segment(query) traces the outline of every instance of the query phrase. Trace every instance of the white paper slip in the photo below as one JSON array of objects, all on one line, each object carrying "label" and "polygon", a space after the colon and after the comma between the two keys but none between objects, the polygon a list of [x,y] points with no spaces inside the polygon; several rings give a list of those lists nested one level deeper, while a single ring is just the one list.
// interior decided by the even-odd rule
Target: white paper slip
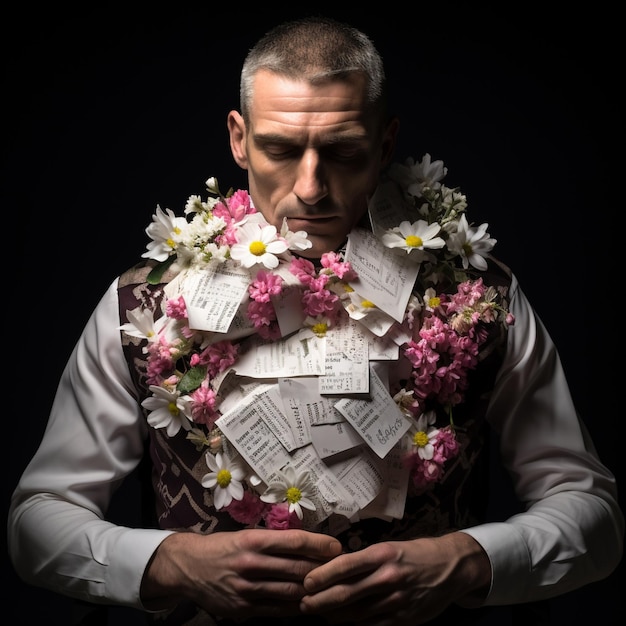
[{"label": "white paper slip", "polygon": [[323,375],[319,380],[319,392],[323,395],[330,395],[353,396],[358,395],[369,396],[369,342],[363,333],[359,324],[353,320],[348,319],[335,326],[330,328],[326,336],[325,370]]},{"label": "white paper slip", "polygon": [[221,378],[219,386],[214,387],[222,399],[219,406],[219,410],[223,414],[229,411],[236,405],[253,393],[261,393],[275,384],[275,381],[268,382],[261,379],[255,379],[247,377],[241,377],[235,374],[231,368],[226,376]]},{"label": "white paper slip", "polygon": [[352,425],[373,451],[381,458],[385,456],[408,430],[411,424],[408,419],[404,416],[390,395],[385,385],[372,367],[370,371],[370,393],[371,399],[365,400],[354,398],[345,398],[338,401],[335,407]]},{"label": "white paper slip", "polygon": [[320,375],[324,373],[324,367],[325,339],[314,336],[302,339],[296,334],[277,341],[265,341],[257,336],[251,337],[245,341],[245,348],[233,367],[237,374],[257,378],[273,378]]},{"label": "white paper slip", "polygon": [[338,478],[342,485],[351,495],[361,509],[365,507],[377,497],[385,486],[386,467],[385,461],[380,459],[367,447],[361,454],[339,465],[330,463],[329,467]]},{"label": "white paper slip", "polygon": [[279,439],[269,427],[266,422],[266,405],[262,397],[257,398],[253,393],[252,399],[248,398],[239,404],[216,420],[216,424],[222,431],[227,438],[261,479],[267,483],[279,468],[283,467],[290,459],[290,455]]},{"label": "white paper slip", "polygon": [[369,308],[365,309],[359,305],[363,299],[357,294],[356,298],[348,299],[344,301],[344,307],[351,319],[360,321],[360,323],[372,333],[380,337],[384,336],[396,322],[390,315],[381,309],[377,308]]},{"label": "white paper slip", "polygon": [[[295,378],[279,378],[278,382],[285,412],[293,411],[295,420],[301,420],[304,424],[313,425],[345,421],[344,417],[335,409],[334,405],[337,400],[336,398],[320,396],[319,392],[318,377],[299,377]],[[309,438],[305,443],[311,443]],[[306,440],[306,435],[302,435]]]},{"label": "white paper slip", "polygon": [[354,451],[356,448],[360,448],[365,445],[363,439],[347,421],[343,421],[335,424],[322,424],[311,427],[311,441],[318,455],[324,460]]},{"label": "white paper slip", "polygon": [[[399,345],[394,338],[397,334],[394,330],[397,326],[393,326],[389,333],[381,337],[376,336],[370,333],[368,341],[369,345],[369,357],[371,361],[380,360],[395,361],[399,359]],[[410,340],[410,337],[406,337],[406,341]]]},{"label": "white paper slip", "polygon": [[[222,333],[226,333],[229,329],[243,300],[247,295],[247,291],[250,280],[250,274],[248,270],[237,265],[231,261],[210,264],[201,269],[190,271],[186,274],[183,284],[183,295],[185,300],[190,328],[199,330]],[[249,322],[245,321],[245,316],[240,316],[241,322],[248,326]]]},{"label": "white paper slip", "polygon": [[385,519],[400,519],[404,516],[409,477],[409,473],[403,459],[410,449],[411,441],[404,437],[381,462],[385,464],[384,473],[384,482],[385,486],[367,506],[362,508],[361,518],[374,517]]},{"label": "white paper slip", "polygon": [[349,236],[346,252],[346,261],[350,262],[359,277],[354,281],[350,281],[350,286],[363,298],[372,302],[379,308],[387,313],[396,321],[401,322],[419,270],[419,264],[409,257],[400,256],[397,251],[386,247],[372,232],[362,229],[354,229]]},{"label": "white paper slip", "polygon": [[320,523],[327,518],[334,512],[340,512],[348,517],[352,517],[359,509],[357,504],[335,475],[319,457],[311,444],[299,449],[293,454],[291,463],[299,472],[308,470],[316,488],[317,494],[314,498],[316,505],[316,510],[314,514],[314,521],[316,525]]},{"label": "white paper slip", "polygon": [[302,292],[300,288],[296,287],[287,287],[282,290],[280,295],[270,297],[275,311],[281,335],[284,337],[294,333],[302,327],[305,317],[302,306]]},{"label": "white paper slip", "polygon": [[407,202],[399,185],[393,181],[387,180],[379,184],[368,204],[368,209],[370,221],[373,231],[379,238],[389,229],[393,228],[403,221],[415,222],[419,217],[413,205]]}]

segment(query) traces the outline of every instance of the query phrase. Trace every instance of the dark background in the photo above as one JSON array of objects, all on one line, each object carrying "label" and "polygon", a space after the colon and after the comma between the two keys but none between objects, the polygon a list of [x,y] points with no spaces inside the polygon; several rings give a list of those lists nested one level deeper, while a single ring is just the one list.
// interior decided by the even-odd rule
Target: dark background
[{"label": "dark background", "polygon": [[[58,9],[19,9],[2,20],[3,104],[2,212],[5,236],[5,329],[9,330],[5,353],[5,394],[11,396],[11,413],[6,407],[4,504],[42,436],[58,376],[90,312],[114,277],[139,259],[148,240],[144,232],[158,203],[181,214],[189,194],[206,195],[204,181],[216,175],[223,188],[245,186],[245,178],[231,159],[225,122],[228,110],[238,107],[238,72],[249,46],[274,23],[309,11],[265,7],[249,16],[242,7],[202,9],[187,9],[184,4],[146,11],[87,6],[68,12]],[[604,461],[625,484],[621,432],[616,359],[624,343],[618,292],[622,292],[618,234],[622,232],[624,111],[620,93],[624,82],[618,14],[602,1],[575,10],[569,3],[546,12],[548,3],[496,3],[492,9],[467,7],[471,3],[435,2],[400,11],[400,4],[379,3],[374,9],[318,10],[366,29],[385,57],[394,101],[402,123],[397,159],[429,153],[448,167],[447,185],[459,185],[468,197],[470,220],[487,223],[499,257],[511,266],[557,344],[578,406]],[[565,624],[620,623],[624,615],[624,566],[607,579],[553,601],[553,624]],[[3,555],[3,605],[12,615],[9,624],[71,623],[71,601],[22,584]],[[121,521],[132,520],[137,505],[132,490],[116,501],[112,514]],[[113,610],[111,624],[131,623],[135,612]],[[494,498],[496,509],[506,497],[496,492]]]}]

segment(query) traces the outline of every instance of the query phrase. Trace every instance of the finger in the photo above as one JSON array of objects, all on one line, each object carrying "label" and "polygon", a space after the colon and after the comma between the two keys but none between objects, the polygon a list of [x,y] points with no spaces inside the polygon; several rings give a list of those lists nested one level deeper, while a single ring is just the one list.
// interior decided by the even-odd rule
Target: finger
[{"label": "finger", "polygon": [[316,533],[297,529],[279,530],[264,529],[245,534],[245,540],[249,549],[268,554],[295,555],[325,561],[342,553],[342,545],[336,538],[320,533]]},{"label": "finger", "polygon": [[357,578],[375,570],[384,562],[373,552],[369,552],[367,549],[356,553],[343,554],[326,563],[320,565],[309,573],[304,580],[304,586],[308,593],[316,593],[331,585],[334,585],[341,582],[353,581]]},{"label": "finger", "polygon": [[297,555],[268,554],[249,550],[240,552],[232,563],[232,567],[242,579],[253,580],[263,580],[296,581],[301,585],[305,577],[319,565],[321,561]]}]

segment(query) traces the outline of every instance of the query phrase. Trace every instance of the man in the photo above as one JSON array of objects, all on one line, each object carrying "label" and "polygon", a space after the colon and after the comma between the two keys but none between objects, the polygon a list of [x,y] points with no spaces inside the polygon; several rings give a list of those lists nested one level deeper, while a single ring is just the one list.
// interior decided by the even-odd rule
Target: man
[{"label": "man", "polygon": [[[443,166],[428,159],[403,167],[390,166],[399,122],[387,114],[383,63],[364,34],[326,19],[280,25],[257,44],[245,60],[241,81],[241,111],[228,114],[231,151],[238,165],[248,171],[249,193],[223,197],[215,180],[206,181],[216,200],[190,199],[185,210],[194,225],[191,233],[173,214],[159,210],[149,228],[148,261],[124,274],[105,294],[77,345],[59,387],[44,440],[14,493],[9,524],[13,564],[25,580],[83,600],[144,608],[165,624],[267,617],[373,623],[415,624],[449,617],[456,608],[489,605],[525,603],[552,597],[609,575],[621,557],[624,526],[612,474],[600,463],[574,408],[555,349],[511,274],[489,255],[495,241],[466,221],[464,196],[442,184]],[[148,436],[159,528],[127,529],[103,520],[114,487],[140,463]],[[501,437],[501,456],[527,509],[511,519],[481,524],[487,422]],[[303,426],[302,438],[275,422],[291,418],[281,402],[303,409],[289,387],[325,379],[334,342],[352,358],[352,375],[339,377],[350,393],[325,388],[313,404],[321,411],[332,397],[331,421]],[[295,376],[271,371],[273,345],[296,351],[307,346]],[[324,456],[317,438],[327,425],[335,434],[356,433],[358,442]],[[410,219],[403,219],[408,196],[416,202]],[[205,240],[208,225],[221,227]],[[459,304],[470,294],[473,308]],[[391,270],[380,280],[380,265]],[[289,294],[306,295],[294,304]],[[439,316],[451,311],[447,326]]]}]

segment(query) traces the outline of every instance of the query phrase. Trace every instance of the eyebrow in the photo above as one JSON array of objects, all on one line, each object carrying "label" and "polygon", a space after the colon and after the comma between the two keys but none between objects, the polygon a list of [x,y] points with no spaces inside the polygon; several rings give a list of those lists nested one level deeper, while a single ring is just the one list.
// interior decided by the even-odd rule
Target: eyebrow
[{"label": "eyebrow", "polygon": [[[361,143],[369,139],[368,133],[355,133],[349,132],[347,133],[334,133],[323,137],[323,143],[326,145],[333,144],[356,143]],[[289,136],[277,133],[253,133],[253,138],[255,142],[264,143],[273,143],[292,144],[297,141],[297,137]]]}]

